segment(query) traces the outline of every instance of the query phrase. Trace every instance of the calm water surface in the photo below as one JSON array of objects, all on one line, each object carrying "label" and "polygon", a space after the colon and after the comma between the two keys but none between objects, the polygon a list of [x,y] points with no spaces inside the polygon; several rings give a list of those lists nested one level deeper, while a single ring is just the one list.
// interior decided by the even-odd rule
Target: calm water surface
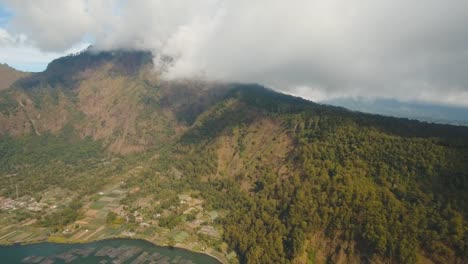
[{"label": "calm water surface", "polygon": [[101,264],[120,263],[124,263],[141,264],[145,263],[204,264],[219,264],[220,262],[214,258],[207,255],[188,251],[183,249],[164,247],[160,247],[143,240],[117,239],[113,239],[81,244],[70,244],[42,243],[26,245],[0,246],[0,263],[10,264],[21,263],[38,263],[42,264],[63,263],[82,263],[86,264],[97,263]]}]

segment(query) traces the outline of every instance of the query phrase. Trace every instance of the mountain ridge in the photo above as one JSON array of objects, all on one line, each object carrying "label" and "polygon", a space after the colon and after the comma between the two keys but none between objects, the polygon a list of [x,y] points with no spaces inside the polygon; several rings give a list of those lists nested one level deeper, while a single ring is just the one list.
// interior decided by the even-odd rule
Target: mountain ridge
[{"label": "mountain ridge", "polygon": [[14,83],[18,80],[29,75],[29,73],[19,71],[13,68],[6,64],[0,64],[0,91],[8,89]]},{"label": "mountain ridge", "polygon": [[[293,263],[322,262],[355,263],[364,262],[387,263],[443,262],[463,263],[466,259],[468,230],[466,220],[468,209],[464,203],[468,198],[468,127],[445,125],[354,112],[340,107],[327,106],[277,92],[256,84],[220,83],[196,80],[165,80],[154,69],[148,53],[123,51],[101,55],[82,53],[55,60],[44,73],[34,74],[15,83],[10,89],[0,92],[0,149],[4,154],[0,156],[1,196],[15,197],[16,189],[10,182],[13,174],[24,194],[33,195],[57,187],[73,191],[78,199],[89,199],[113,174],[122,175],[126,186],[136,191],[128,193],[125,206],[139,208],[142,198],[153,202],[138,210],[153,215],[158,206],[172,200],[154,200],[155,193],[166,191],[177,200],[177,189],[198,192],[212,209],[221,211],[224,216],[216,223],[223,231],[222,241],[228,246],[217,245],[225,254],[234,249],[241,263]],[[177,226],[177,214],[168,222]]]}]

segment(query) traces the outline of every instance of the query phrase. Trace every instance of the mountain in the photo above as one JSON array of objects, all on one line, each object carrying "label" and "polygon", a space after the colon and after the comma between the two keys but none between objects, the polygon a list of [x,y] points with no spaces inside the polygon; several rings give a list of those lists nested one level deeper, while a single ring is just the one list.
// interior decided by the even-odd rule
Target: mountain
[{"label": "mountain", "polygon": [[462,107],[424,103],[412,102],[403,102],[393,99],[385,99],[379,98],[375,99],[355,98],[337,98],[324,101],[321,103],[343,107],[360,112],[369,113],[413,119],[428,122],[468,126],[468,108]]},{"label": "mountain", "polygon": [[23,77],[29,76],[28,75],[28,73],[18,71],[13,68],[12,68],[6,64],[0,64],[0,91],[3,90],[8,89],[14,82]]},{"label": "mountain", "polygon": [[[200,251],[205,247],[228,263],[462,263],[467,261],[468,243],[467,207],[468,193],[468,128],[359,113],[282,94],[256,84],[222,83],[194,80],[164,80],[152,63],[152,54],[141,51],[94,52],[88,51],[54,60],[44,72],[33,74],[14,83],[11,89],[0,92],[0,197],[16,200],[62,203],[57,210],[47,206],[34,210],[4,208],[0,213],[1,241],[82,241],[130,234],[160,243],[186,247]],[[18,232],[18,239],[9,240]]]}]

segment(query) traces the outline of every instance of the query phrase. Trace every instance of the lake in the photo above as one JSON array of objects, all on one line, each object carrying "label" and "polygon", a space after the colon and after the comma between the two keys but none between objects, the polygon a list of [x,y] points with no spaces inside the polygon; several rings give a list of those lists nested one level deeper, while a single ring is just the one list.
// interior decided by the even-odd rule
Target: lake
[{"label": "lake", "polygon": [[130,263],[135,264],[150,263],[199,264],[219,264],[220,262],[216,259],[207,255],[177,248],[163,247],[157,246],[149,242],[143,240],[123,239],[110,239],[90,243],[76,244],[43,243],[24,245],[0,246],[0,263],[38,263],[42,264],[63,263],[82,263],[86,264],[97,263],[101,264],[120,263]]}]

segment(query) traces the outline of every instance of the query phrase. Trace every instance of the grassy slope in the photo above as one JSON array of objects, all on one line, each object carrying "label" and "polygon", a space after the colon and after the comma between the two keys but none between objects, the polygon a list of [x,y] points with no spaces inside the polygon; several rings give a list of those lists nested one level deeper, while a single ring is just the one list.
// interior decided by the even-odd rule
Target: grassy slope
[{"label": "grassy slope", "polygon": [[8,89],[14,82],[21,78],[28,76],[29,74],[24,72],[18,71],[12,68],[5,64],[0,64],[0,91]]}]

